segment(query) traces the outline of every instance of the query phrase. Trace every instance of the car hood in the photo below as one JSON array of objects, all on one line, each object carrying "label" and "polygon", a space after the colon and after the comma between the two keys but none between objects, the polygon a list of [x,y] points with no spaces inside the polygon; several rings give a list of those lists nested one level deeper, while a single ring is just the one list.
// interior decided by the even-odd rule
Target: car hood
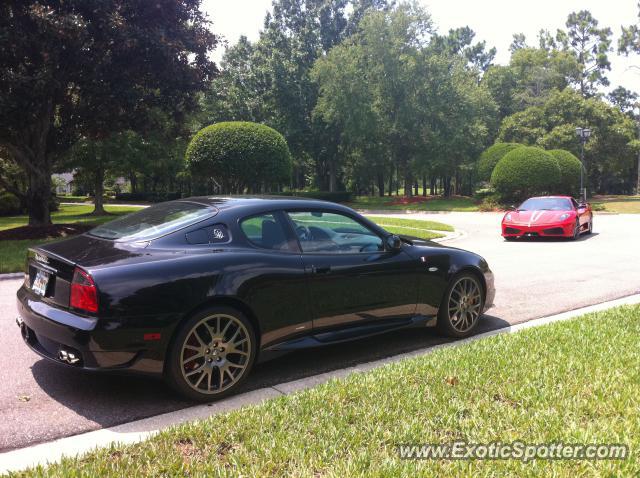
[{"label": "car hood", "polygon": [[[560,211],[538,210],[534,210],[528,211],[513,211],[505,215],[504,223],[537,225],[554,224],[567,220],[568,218],[562,219],[560,218],[565,214],[569,214],[569,218],[573,218],[575,217],[575,213],[572,211]],[[510,213],[510,220],[506,219]]]}]

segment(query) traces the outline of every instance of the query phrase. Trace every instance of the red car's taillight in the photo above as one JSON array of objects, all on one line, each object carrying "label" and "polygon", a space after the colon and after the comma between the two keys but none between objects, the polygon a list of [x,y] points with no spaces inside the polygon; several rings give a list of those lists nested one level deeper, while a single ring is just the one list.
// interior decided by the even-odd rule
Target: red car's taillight
[{"label": "red car's taillight", "polygon": [[91,276],[81,269],[76,268],[74,272],[73,278],[71,286],[70,303],[71,307],[94,313],[98,311],[98,303],[97,290],[94,282]]}]

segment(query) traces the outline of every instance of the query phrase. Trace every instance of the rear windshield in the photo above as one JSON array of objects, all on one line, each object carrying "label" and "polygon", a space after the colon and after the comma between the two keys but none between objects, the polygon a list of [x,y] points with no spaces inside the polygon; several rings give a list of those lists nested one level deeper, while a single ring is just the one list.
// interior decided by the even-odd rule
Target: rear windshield
[{"label": "rear windshield", "polygon": [[524,211],[544,210],[559,211],[573,210],[571,201],[566,198],[530,198],[521,204],[517,210]]},{"label": "rear windshield", "polygon": [[217,212],[216,208],[202,204],[184,201],[176,201],[155,205],[97,227],[89,231],[89,235],[112,240],[146,240],[158,237],[195,223],[208,217],[214,216]]}]

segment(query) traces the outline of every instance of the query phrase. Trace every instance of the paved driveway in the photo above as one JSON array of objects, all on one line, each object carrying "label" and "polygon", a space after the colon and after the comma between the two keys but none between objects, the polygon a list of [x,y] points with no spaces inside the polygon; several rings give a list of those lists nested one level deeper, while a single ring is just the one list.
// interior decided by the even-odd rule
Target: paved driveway
[{"label": "paved driveway", "polygon": [[[500,215],[491,213],[450,213],[446,214],[412,214],[411,217],[437,220],[451,224],[466,233],[449,245],[479,252],[487,259],[496,276],[497,294],[494,307],[482,323],[483,331],[639,292],[640,286],[640,215],[601,215],[596,217],[595,234],[577,241],[503,242],[499,235]],[[0,366],[3,382],[0,388],[0,451],[117,424],[189,406],[164,387],[161,382],[145,378],[92,375],[62,368],[41,359],[24,346],[15,323],[15,292],[20,284],[19,280],[0,281]],[[400,353],[446,341],[429,330],[409,330],[367,339],[350,344],[298,352],[257,366],[243,388],[250,390]]]}]

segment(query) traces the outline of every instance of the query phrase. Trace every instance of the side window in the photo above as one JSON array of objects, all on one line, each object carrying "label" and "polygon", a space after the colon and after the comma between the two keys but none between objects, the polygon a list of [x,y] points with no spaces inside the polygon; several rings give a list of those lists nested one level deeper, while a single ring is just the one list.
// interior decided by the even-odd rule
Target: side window
[{"label": "side window", "polygon": [[314,211],[307,212],[288,212],[292,221],[303,252],[310,253],[343,253],[347,254],[383,251],[383,243],[381,238],[374,232],[353,219],[342,214]]},{"label": "side window", "polygon": [[273,214],[263,214],[242,219],[239,226],[249,241],[256,246],[268,249],[281,250],[290,250],[287,238],[284,229],[281,224]]}]

